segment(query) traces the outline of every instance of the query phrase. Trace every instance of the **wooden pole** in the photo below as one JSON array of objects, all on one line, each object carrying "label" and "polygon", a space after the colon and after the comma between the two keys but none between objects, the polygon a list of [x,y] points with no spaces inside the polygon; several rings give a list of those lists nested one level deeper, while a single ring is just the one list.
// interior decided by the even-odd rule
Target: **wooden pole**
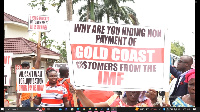
[{"label": "wooden pole", "polygon": [[[40,48],[40,44],[41,36],[41,32],[38,32],[38,41],[37,48],[41,49]],[[31,107],[34,107],[33,103],[33,99],[30,103]],[[32,100],[34,97],[32,92],[31,95]],[[40,50],[38,51],[37,49],[37,52],[40,52]]]},{"label": "wooden pole", "polygon": [[[33,100],[30,102],[31,107],[35,107],[33,105]],[[31,93],[31,98],[33,99],[33,93]]]},{"label": "wooden pole", "polygon": [[169,104],[169,92],[165,92],[165,103],[168,104]]},{"label": "wooden pole", "polygon": [[76,94],[77,93],[73,94],[74,106],[74,107],[78,107],[77,103],[77,99]]},{"label": "wooden pole", "polygon": [[[40,47],[40,42],[41,36],[41,32],[37,32],[39,33],[38,36],[38,47]],[[38,51],[37,50],[37,52],[38,52]]]}]

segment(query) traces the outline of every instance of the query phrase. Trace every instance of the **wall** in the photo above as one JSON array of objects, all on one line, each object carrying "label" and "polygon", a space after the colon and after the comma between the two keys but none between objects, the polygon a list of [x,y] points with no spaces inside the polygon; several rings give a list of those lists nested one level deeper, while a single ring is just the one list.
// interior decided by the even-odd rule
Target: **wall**
[{"label": "wall", "polygon": [[27,39],[28,39],[29,35],[28,30],[28,28],[13,24],[5,24],[4,26],[5,34],[5,38],[10,38],[23,37]]},{"label": "wall", "polygon": [[15,95],[16,93],[16,78],[15,69],[15,65],[20,65],[21,63],[21,59],[19,58],[14,58],[16,59],[12,59],[11,73],[11,76],[10,87],[7,87],[7,91],[8,95]]}]

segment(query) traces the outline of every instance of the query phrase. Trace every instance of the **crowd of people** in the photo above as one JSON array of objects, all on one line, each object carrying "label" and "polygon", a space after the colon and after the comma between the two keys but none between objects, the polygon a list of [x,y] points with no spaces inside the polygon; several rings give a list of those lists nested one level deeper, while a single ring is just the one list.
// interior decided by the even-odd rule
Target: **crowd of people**
[{"label": "crowd of people", "polygon": [[120,98],[116,95],[116,94],[110,97],[107,101],[103,102],[96,103],[92,102],[89,98],[88,99],[82,90],[74,90],[76,89],[72,86],[74,85],[69,84],[71,93],[76,93],[77,95],[84,107],[131,107],[129,106],[136,107],[172,107],[170,106],[177,107],[195,107],[195,69],[191,68],[191,66],[193,63],[193,58],[190,56],[184,55],[186,56],[181,56],[179,60],[178,59],[177,68],[173,68],[170,64],[170,73],[176,78],[177,78],[172,94],[169,96],[170,104],[163,103],[161,105],[157,99],[158,95],[158,92],[153,89],[149,89],[148,91],[126,91],[124,97]]},{"label": "crowd of people", "polygon": [[[160,103],[158,100],[158,96],[159,92],[153,89],[149,89],[148,91],[124,91],[121,98],[120,95],[113,91],[89,90],[76,90],[70,82],[69,73],[69,68],[61,66],[59,70],[60,76],[58,79],[58,74],[56,70],[51,67],[47,68],[46,73],[48,80],[46,84],[46,93],[39,93],[35,94],[31,97],[30,93],[17,93],[17,98],[16,102],[18,107],[22,104],[22,107],[31,107],[30,102],[34,102],[34,107],[77,107],[75,106],[82,107],[172,107],[170,106],[177,107],[195,107],[195,69],[191,68],[191,66],[193,63],[193,58],[190,56],[184,55],[186,56],[181,56],[177,63],[177,67],[175,68],[170,65],[170,72],[176,80],[173,90],[169,97],[169,103]],[[24,62],[21,64],[23,69],[29,69],[30,67],[29,62]],[[35,65],[32,69],[39,69],[40,59],[38,58]],[[7,106],[7,102],[3,105]]]}]

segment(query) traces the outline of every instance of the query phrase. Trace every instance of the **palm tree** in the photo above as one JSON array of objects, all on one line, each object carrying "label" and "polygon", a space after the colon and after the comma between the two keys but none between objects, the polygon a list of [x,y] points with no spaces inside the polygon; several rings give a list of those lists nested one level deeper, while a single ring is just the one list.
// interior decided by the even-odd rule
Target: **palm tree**
[{"label": "palm tree", "polygon": [[[111,16],[115,23],[118,23],[119,21],[119,19],[124,21],[126,24],[130,24],[130,22],[134,25],[138,25],[139,23],[136,17],[136,14],[133,9],[130,8],[126,6],[119,6],[119,2],[121,1],[125,2],[129,0],[102,0],[103,4],[99,4],[98,1],[99,0],[96,0],[96,3],[95,3],[91,5],[91,4],[90,0],[88,0],[88,4],[83,6],[79,9],[80,21],[87,21],[88,15],[90,15],[90,19],[94,20],[96,22],[102,22],[102,18],[103,18],[105,14],[107,18],[107,23],[110,23],[110,18]],[[93,7],[91,6],[94,6],[94,13],[93,11]],[[78,2],[78,0],[74,0],[77,2]],[[88,6],[89,6],[91,7],[88,8]],[[135,2],[132,0],[131,0],[131,1]],[[95,17],[92,16],[95,15]],[[89,9],[89,12],[88,10]],[[94,18],[91,18],[92,17]]]},{"label": "palm tree", "polygon": [[[87,5],[84,6],[79,9],[80,21],[88,21],[88,19],[90,19],[96,22],[102,22],[102,18],[106,15],[107,19],[107,23],[110,23],[110,18],[112,18],[116,24],[117,23],[119,22],[119,19],[123,21],[127,24],[131,23],[130,22],[135,25],[140,23],[138,21],[135,13],[131,8],[124,6],[119,6],[119,2],[125,2],[130,1],[134,2],[134,0],[102,0],[100,1],[104,3],[99,5],[98,0],[96,0],[96,4],[94,1],[95,0],[87,0]],[[72,16],[73,12],[72,8],[73,4],[74,4],[82,0],[66,0],[67,20],[70,21],[72,20]],[[29,5],[33,8],[37,6],[37,5],[41,5],[42,11],[45,11],[49,9],[45,6],[45,2],[48,0],[32,0],[31,3],[27,4]],[[62,3],[66,1],[64,0],[60,0],[56,2],[56,1],[49,0],[49,2],[53,7],[57,6],[57,11],[59,14],[59,9]]]}]

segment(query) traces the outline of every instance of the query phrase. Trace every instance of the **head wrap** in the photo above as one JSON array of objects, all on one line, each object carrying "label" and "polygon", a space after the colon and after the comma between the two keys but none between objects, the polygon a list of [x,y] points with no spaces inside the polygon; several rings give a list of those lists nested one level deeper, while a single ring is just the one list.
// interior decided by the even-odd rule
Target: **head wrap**
[{"label": "head wrap", "polygon": [[190,79],[195,78],[195,69],[191,69],[185,76],[185,81],[184,82],[188,83]]},{"label": "head wrap", "polygon": [[49,66],[46,70],[46,74],[48,75],[48,73],[52,71],[56,71],[57,72],[54,68],[50,67]]}]

